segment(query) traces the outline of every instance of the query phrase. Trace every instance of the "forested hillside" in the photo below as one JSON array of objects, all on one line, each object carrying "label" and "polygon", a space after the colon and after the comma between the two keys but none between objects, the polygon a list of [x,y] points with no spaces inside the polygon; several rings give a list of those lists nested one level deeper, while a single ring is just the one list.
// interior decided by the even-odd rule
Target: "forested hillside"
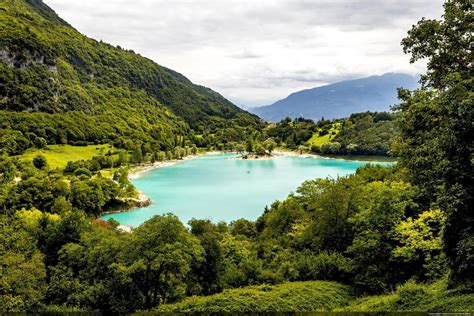
[{"label": "forested hillside", "polygon": [[[268,125],[228,104],[219,95],[194,85],[181,76],[136,55],[83,37],[38,1],[3,0],[0,4],[0,107],[0,312],[78,312],[129,313],[141,311],[196,312],[401,311],[472,312],[474,307],[474,144],[474,113],[472,60],[473,4],[467,0],[446,1],[442,20],[420,20],[402,41],[403,50],[411,56],[411,62],[426,58],[428,65],[420,89],[399,91],[401,102],[394,113],[360,113],[339,121],[296,119]],[[278,145],[305,151],[311,143],[323,150],[325,140],[343,150],[388,150],[399,158],[393,166],[367,165],[344,177],[306,180],[292,194],[267,206],[255,222],[246,219],[216,223],[200,218],[183,223],[173,214],[157,215],[127,233],[116,220],[101,221],[96,218],[106,210],[122,209],[138,201],[139,194],[129,179],[127,166],[147,161],[178,159],[197,152],[199,147],[254,152],[271,151]],[[73,154],[81,157],[81,161],[48,161]],[[49,151],[47,156],[33,152],[17,155],[32,147]],[[69,146],[94,144],[68,151]]]},{"label": "forested hillside", "polygon": [[11,154],[20,153],[44,139],[48,144],[79,143],[98,143],[113,142],[118,148],[127,148],[132,140],[135,145],[145,144],[154,149],[169,149],[182,144],[176,141],[177,136],[185,137],[194,143],[191,130],[198,134],[209,133],[228,127],[240,128],[244,136],[247,127],[254,128],[260,123],[257,118],[241,110],[217,93],[207,88],[195,85],[183,76],[133,52],[88,38],[79,33],[60,18],[41,1],[9,0],[0,2],[0,122],[2,151]]},{"label": "forested hillside", "polygon": [[362,113],[355,113],[346,118],[331,120],[320,120],[316,122],[310,119],[298,118],[295,119],[287,118],[275,124],[269,124],[264,131],[267,136],[272,138],[276,141],[276,145],[280,147],[301,152],[309,152],[326,155],[346,155],[385,156],[391,155],[390,149],[398,129],[396,122],[397,115],[386,112],[364,112]]}]

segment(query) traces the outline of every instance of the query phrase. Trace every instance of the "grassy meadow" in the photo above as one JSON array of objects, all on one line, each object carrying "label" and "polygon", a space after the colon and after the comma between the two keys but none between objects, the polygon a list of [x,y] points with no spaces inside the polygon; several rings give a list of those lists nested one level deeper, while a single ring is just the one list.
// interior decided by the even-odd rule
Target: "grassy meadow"
[{"label": "grassy meadow", "polygon": [[332,125],[327,134],[321,136],[319,132],[314,134],[307,142],[308,147],[315,146],[319,146],[319,147],[326,143],[330,142],[340,131],[340,123],[336,123]]},{"label": "grassy meadow", "polygon": [[20,160],[26,161],[27,160],[31,160],[38,155],[42,155],[46,158],[48,165],[52,168],[64,168],[69,161],[89,160],[106,152],[113,148],[108,144],[102,144],[100,145],[79,146],[63,145],[51,145],[44,149],[34,150],[28,151],[20,156]]}]

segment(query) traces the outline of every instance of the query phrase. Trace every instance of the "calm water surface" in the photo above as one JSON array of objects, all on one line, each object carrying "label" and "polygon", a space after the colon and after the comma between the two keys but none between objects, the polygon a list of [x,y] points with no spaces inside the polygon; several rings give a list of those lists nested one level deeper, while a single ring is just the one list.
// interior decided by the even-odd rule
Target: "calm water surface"
[{"label": "calm water surface", "polygon": [[185,223],[192,218],[209,219],[215,222],[223,220],[228,222],[240,218],[254,220],[261,215],[265,207],[277,199],[281,200],[287,197],[289,193],[295,190],[304,180],[330,177],[334,178],[355,172],[358,167],[363,166],[366,162],[329,159],[290,157],[278,157],[266,160],[243,160],[231,159],[237,155],[231,154],[217,154],[206,156],[167,167],[155,169],[146,173],[140,178],[132,181],[137,188],[154,201],[151,206],[117,214],[104,215],[102,218],[106,220],[112,217],[122,224],[135,227],[157,214],[172,213],[178,216],[181,221]]}]

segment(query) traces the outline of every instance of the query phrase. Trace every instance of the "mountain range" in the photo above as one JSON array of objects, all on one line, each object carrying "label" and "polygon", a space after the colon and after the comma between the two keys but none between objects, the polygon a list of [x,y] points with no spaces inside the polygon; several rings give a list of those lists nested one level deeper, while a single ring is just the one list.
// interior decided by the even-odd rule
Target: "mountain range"
[{"label": "mountain range", "polygon": [[369,111],[389,111],[391,105],[398,103],[397,94],[397,88],[401,87],[411,89],[419,87],[419,77],[400,73],[389,73],[379,76],[376,75],[364,78],[342,81],[323,86],[296,92],[283,99],[276,102],[271,105],[249,109],[251,112],[268,121],[276,122],[288,117],[294,118],[301,117],[317,120],[323,118],[328,119],[341,118],[349,116],[353,113]]}]

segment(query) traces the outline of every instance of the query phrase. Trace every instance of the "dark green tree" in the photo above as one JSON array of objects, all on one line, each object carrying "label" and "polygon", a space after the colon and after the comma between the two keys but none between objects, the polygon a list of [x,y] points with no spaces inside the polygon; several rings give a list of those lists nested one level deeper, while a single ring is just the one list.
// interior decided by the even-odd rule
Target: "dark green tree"
[{"label": "dark green tree", "polygon": [[190,234],[176,216],[169,214],[161,216],[156,216],[147,221],[134,231],[128,244],[125,248],[123,254],[123,262],[117,265],[116,270],[118,274],[133,281],[142,300],[141,305],[142,309],[150,309],[162,303],[173,301],[181,297],[186,275],[190,270],[191,260],[202,260],[202,248],[196,238]]},{"label": "dark green tree", "polygon": [[38,169],[43,169],[47,166],[47,162],[46,158],[42,155],[37,155],[37,156],[33,158],[33,165]]},{"label": "dark green tree", "polygon": [[426,210],[433,204],[441,206],[447,216],[443,237],[444,247],[451,269],[450,282],[451,286],[464,286],[470,289],[474,288],[474,224],[474,213],[472,212],[474,188],[474,174],[473,161],[474,109],[472,56],[472,35],[474,31],[474,16],[472,0],[453,0],[445,2],[443,20],[429,20],[423,19],[408,32],[408,36],[402,40],[402,44],[405,52],[411,55],[411,63],[424,58],[428,61],[428,71],[422,78],[423,87],[413,92],[403,90],[399,93],[402,103],[398,108],[401,112],[399,123],[401,129],[400,136],[395,148],[401,158],[400,164],[408,170],[407,174],[411,182],[420,189],[420,201]]}]

